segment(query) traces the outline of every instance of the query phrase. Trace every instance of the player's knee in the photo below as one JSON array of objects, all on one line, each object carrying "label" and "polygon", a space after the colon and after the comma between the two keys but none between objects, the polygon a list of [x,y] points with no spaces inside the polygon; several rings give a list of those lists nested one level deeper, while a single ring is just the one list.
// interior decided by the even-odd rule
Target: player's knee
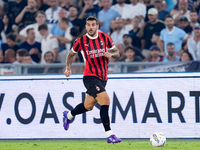
[{"label": "player's knee", "polygon": [[109,97],[107,98],[105,98],[101,103],[101,105],[110,105],[110,101]]},{"label": "player's knee", "polygon": [[91,111],[92,110],[94,106],[91,105],[89,106],[90,105],[84,107],[89,111]]}]

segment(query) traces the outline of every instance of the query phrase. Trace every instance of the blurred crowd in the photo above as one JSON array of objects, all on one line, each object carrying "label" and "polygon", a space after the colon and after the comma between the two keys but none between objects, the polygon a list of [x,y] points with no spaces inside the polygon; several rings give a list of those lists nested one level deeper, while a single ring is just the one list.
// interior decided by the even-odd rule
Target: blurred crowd
[{"label": "blurred crowd", "polygon": [[[119,61],[124,62],[170,62],[200,60],[200,26],[199,22],[200,12],[200,0],[2,0],[0,3],[0,63],[10,63],[17,64],[24,63],[29,64],[62,63],[66,63],[66,58],[75,40],[79,37],[86,33],[85,26],[85,21],[88,16],[96,16],[100,26],[99,31],[104,32],[111,36],[114,43],[120,51],[120,57],[117,59],[111,58],[110,61],[115,62]],[[80,52],[74,59],[73,62],[83,62],[83,58]],[[133,71],[138,68],[132,67],[129,71]],[[49,71],[47,67],[44,73]]]}]

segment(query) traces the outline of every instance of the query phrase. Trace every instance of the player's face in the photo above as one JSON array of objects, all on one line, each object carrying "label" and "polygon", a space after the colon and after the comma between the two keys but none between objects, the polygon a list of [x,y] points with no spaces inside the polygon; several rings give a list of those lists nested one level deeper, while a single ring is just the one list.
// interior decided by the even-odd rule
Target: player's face
[{"label": "player's face", "polygon": [[70,7],[69,10],[69,16],[72,17],[76,17],[78,13],[77,9],[74,7]]},{"label": "player's face", "polygon": [[200,29],[199,28],[195,28],[193,31],[195,36],[200,36]]},{"label": "player's face", "polygon": [[159,51],[157,50],[154,50],[150,51],[151,56],[154,58],[158,57],[159,55]]},{"label": "player's face", "polygon": [[7,42],[8,46],[13,47],[15,44],[15,42],[10,39],[7,39]]},{"label": "player's face", "polygon": [[157,19],[157,15],[148,15],[148,18],[151,23],[154,23]]},{"label": "player's face", "polygon": [[31,9],[35,8],[37,4],[35,0],[28,0],[28,5],[30,9]]},{"label": "player's face", "polygon": [[43,29],[38,32],[43,36],[45,35],[46,30]]},{"label": "player's face", "polygon": [[121,30],[122,29],[124,24],[123,25],[123,21],[120,17],[120,19],[116,19],[115,24],[116,24],[116,28],[117,30]]},{"label": "player's face", "polygon": [[134,57],[135,53],[132,49],[128,49],[125,53],[126,57],[130,59],[132,59]]},{"label": "player's face", "polygon": [[188,5],[187,1],[180,1],[179,4],[179,9],[184,10],[182,9],[187,9]]},{"label": "player's face", "polygon": [[85,5],[91,6],[92,5],[93,5],[94,0],[84,0]]},{"label": "player's face", "polygon": [[129,1],[133,4],[137,4],[138,0],[131,0]]},{"label": "player's face", "polygon": [[86,22],[86,28],[87,32],[90,36],[95,37],[97,33],[97,31],[99,27],[99,26],[95,20],[91,20],[90,22],[90,20]]},{"label": "player's face", "polygon": [[169,45],[171,46],[167,46],[167,50],[169,55],[173,55],[175,53],[175,49],[174,45]]},{"label": "player's face", "polygon": [[114,30],[116,29],[116,27],[115,20],[112,20],[110,24],[110,28]]},{"label": "player's face", "polygon": [[166,18],[165,23],[165,24],[168,28],[172,28],[174,25],[174,20],[171,18]]},{"label": "player's face", "polygon": [[23,60],[23,56],[22,58],[19,54],[16,54],[16,58],[18,62],[19,61],[21,64]]},{"label": "player's face", "polygon": [[191,22],[196,22],[198,20],[198,16],[196,12],[191,12],[190,14],[190,18]]},{"label": "player's face", "polygon": [[187,53],[183,53],[181,57],[181,61],[190,61],[190,58],[188,54]]},{"label": "player's face", "polygon": [[27,35],[27,38],[33,40],[35,39],[35,34],[34,30],[30,30]]},{"label": "player's face", "polygon": [[30,64],[31,64],[32,60],[33,59],[29,56],[24,56],[23,59],[23,63]]},{"label": "player's face", "polygon": [[52,63],[53,61],[53,57],[52,53],[46,53],[44,58],[47,63]]},{"label": "player's face", "polygon": [[39,23],[44,23],[46,19],[45,15],[41,14],[38,14],[35,19],[36,19],[36,22]]},{"label": "player's face", "polygon": [[189,24],[187,21],[180,21],[180,27],[184,28],[185,27]]},{"label": "player's face", "polygon": [[7,25],[9,21],[8,17],[5,15],[4,14],[3,20],[2,20],[5,25]]},{"label": "player's face", "polygon": [[61,9],[59,12],[59,17],[66,17],[66,10],[65,9]]},{"label": "player's face", "polygon": [[162,6],[162,2],[158,2],[158,1],[154,3],[155,7],[157,8],[161,8]]},{"label": "player's face", "polygon": [[49,4],[51,7],[55,7],[58,6],[58,0],[50,0],[49,3]]},{"label": "player's face", "polygon": [[111,5],[111,1],[109,0],[103,0],[102,3],[103,7],[109,9]]},{"label": "player's face", "polygon": [[139,19],[138,18],[134,18],[133,20],[132,18],[132,24],[134,27],[138,27],[140,22],[139,23]]}]

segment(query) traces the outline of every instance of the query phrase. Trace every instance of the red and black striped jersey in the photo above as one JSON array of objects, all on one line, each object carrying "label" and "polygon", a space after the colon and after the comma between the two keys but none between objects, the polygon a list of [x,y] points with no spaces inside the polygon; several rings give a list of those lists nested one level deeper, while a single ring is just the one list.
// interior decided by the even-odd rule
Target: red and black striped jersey
[{"label": "red and black striped jersey", "polygon": [[108,51],[108,47],[110,49],[114,48],[114,45],[111,38],[106,34],[102,32],[98,32],[97,36],[96,37],[92,37],[87,34],[84,35],[76,40],[73,46],[72,51],[74,51],[76,53],[82,50],[82,53],[84,57],[85,63],[84,76],[95,76],[103,80],[107,80],[107,74],[108,70],[107,66],[109,62],[108,58],[104,57],[104,53]]}]

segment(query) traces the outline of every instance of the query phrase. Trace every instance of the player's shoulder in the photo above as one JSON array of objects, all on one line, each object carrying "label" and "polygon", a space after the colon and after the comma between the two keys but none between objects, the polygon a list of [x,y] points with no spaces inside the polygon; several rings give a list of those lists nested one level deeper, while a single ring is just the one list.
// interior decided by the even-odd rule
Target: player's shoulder
[{"label": "player's shoulder", "polygon": [[98,35],[106,37],[109,37],[109,35],[103,32],[99,31],[98,30]]},{"label": "player's shoulder", "polygon": [[160,33],[161,34],[166,34],[167,32],[167,28],[165,28],[161,30]]},{"label": "player's shoulder", "polygon": [[73,44],[80,43],[81,43],[82,38],[83,40],[84,35],[80,37],[78,37],[74,40]]},{"label": "player's shoulder", "polygon": [[75,42],[79,42],[80,41],[87,36],[86,35],[86,34],[82,35],[81,37],[77,37],[75,41]]}]

